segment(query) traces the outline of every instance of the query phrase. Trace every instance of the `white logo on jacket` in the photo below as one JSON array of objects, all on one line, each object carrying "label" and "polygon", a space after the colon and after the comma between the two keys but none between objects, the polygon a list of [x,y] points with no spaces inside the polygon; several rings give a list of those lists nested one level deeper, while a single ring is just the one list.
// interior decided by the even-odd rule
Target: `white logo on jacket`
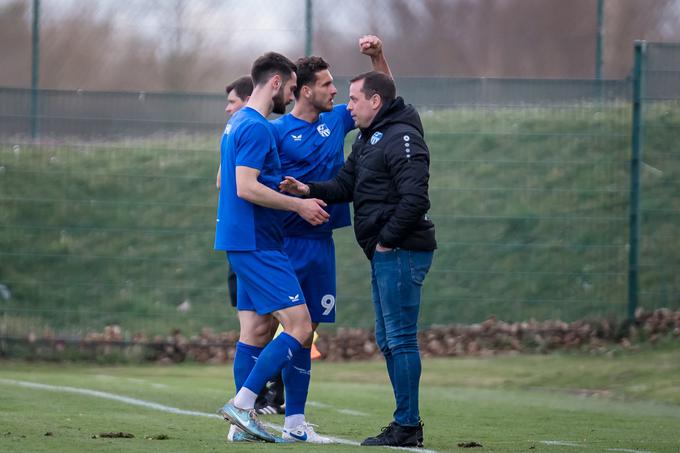
[{"label": "white logo on jacket", "polygon": [[300,142],[302,139],[302,134],[297,135],[291,134],[291,138],[296,142]]},{"label": "white logo on jacket", "polygon": [[381,132],[376,132],[371,136],[370,141],[370,143],[373,145],[377,144],[381,139],[383,137],[383,133]]}]

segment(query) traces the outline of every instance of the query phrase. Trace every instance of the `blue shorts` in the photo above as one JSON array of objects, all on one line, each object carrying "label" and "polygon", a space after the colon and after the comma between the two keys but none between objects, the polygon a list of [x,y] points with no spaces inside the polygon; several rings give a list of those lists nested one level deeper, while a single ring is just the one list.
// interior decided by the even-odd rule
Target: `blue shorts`
[{"label": "blue shorts", "polygon": [[284,237],[284,249],[293,267],[305,298],[312,322],[317,323],[335,323],[336,279],[334,240],[330,236],[326,238]]},{"label": "blue shorts", "polygon": [[276,311],[305,303],[304,296],[288,257],[284,252],[277,250],[256,250],[254,251],[229,251],[228,260],[237,277],[237,309],[245,311],[255,311],[260,315],[265,315]]}]

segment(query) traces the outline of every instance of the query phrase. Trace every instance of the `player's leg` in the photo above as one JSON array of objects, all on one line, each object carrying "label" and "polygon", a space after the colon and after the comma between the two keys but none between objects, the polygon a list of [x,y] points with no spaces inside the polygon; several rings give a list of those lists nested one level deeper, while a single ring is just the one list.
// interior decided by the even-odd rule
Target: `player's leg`
[{"label": "player's leg", "polygon": [[[311,343],[308,349],[307,345],[292,357],[290,364],[282,370],[283,381],[286,393],[286,417],[284,423],[284,436],[287,430],[292,430],[301,425],[305,422],[305,407],[311,374]],[[289,258],[299,282],[309,311],[311,301],[317,297],[310,292],[309,284],[310,280],[310,268],[315,267],[316,263],[314,259],[318,252],[318,245],[316,240],[294,237],[284,239],[284,248]],[[310,311],[310,318],[312,318],[312,329],[315,330],[319,321],[315,322]]]},{"label": "player's leg", "polygon": [[[258,396],[255,403],[255,409],[257,413],[262,415],[269,414],[283,414],[285,411],[284,386],[281,372],[267,383]],[[277,331],[281,328],[277,320],[273,317],[270,331],[272,338],[275,337]]]},{"label": "player's leg", "polygon": [[[238,392],[253,368],[262,350],[269,342],[272,338],[271,327],[273,319],[271,315],[261,315],[256,312],[251,298],[247,290],[247,285],[242,284],[238,284],[233,287],[237,290],[237,294],[233,300],[238,301],[237,305],[240,328],[239,341],[237,342],[233,366],[233,373],[236,390]],[[233,272],[230,265],[230,271]]]},{"label": "player's leg", "polygon": [[239,340],[237,344],[234,359],[234,377],[236,388],[236,393],[240,390],[256,363],[265,346],[269,343],[272,337],[270,326],[271,326],[271,315],[260,316],[254,311],[244,310],[240,310],[238,314],[240,326],[240,333]]},{"label": "player's leg", "polygon": [[[233,375],[236,391],[238,392],[249,375],[265,345],[270,341],[272,336],[270,326],[273,319],[270,315],[262,316],[257,314],[248,294],[243,286],[236,283],[237,278],[230,265],[229,278],[233,275],[235,280],[229,289],[239,292],[230,296],[233,304],[237,306],[240,329],[239,341],[237,342],[233,364]],[[260,439],[245,432],[236,425],[232,423],[226,438],[232,442],[250,442],[259,441]]]},{"label": "player's leg", "polygon": [[287,256],[279,251],[256,251],[231,254],[232,264],[237,265],[237,260],[242,261],[238,264],[247,269],[244,273],[238,268],[236,269],[241,285],[245,286],[258,314],[273,314],[283,326],[284,332],[279,335],[264,348],[258,360],[235,399],[236,405],[244,409],[252,409],[257,395],[268,379],[274,376],[290,359],[292,355],[311,339],[311,324],[302,291]]},{"label": "player's leg", "polygon": [[[273,337],[279,322],[274,318],[270,316],[271,324],[269,329],[266,323],[244,327],[244,323],[252,324],[253,322],[243,318],[243,316],[250,316],[252,313],[241,311],[239,315],[240,329],[241,334],[254,335],[257,337],[252,340],[244,340],[242,337],[238,343],[237,342],[234,363],[234,377],[241,375],[245,375],[241,381],[241,385],[237,384],[237,392],[254,365],[255,361],[262,349]],[[238,295],[238,290],[237,277],[230,264],[228,267],[228,284],[229,296],[232,306],[237,307]],[[270,389],[264,388],[258,397],[258,403],[261,399],[263,406],[267,405],[267,397]],[[251,303],[247,303],[247,308],[241,310],[255,310]],[[277,383],[281,383],[280,375],[272,387],[277,388]],[[246,294],[242,292],[240,299],[247,298]],[[283,401],[277,404],[283,404]],[[245,356],[246,360],[242,360]]]},{"label": "player's leg", "polygon": [[292,358],[305,345],[311,340],[311,324],[306,306],[302,304],[279,310],[273,313],[279,320],[284,327],[284,331],[268,344],[261,353],[257,362],[234,401],[237,406],[246,409],[254,408],[255,399],[268,380],[277,374]]},{"label": "player's leg", "polygon": [[[286,238],[285,249],[290,258],[303,291],[312,322],[314,331],[320,322],[335,322],[335,258],[332,238],[322,239],[294,238]],[[305,409],[311,377],[311,343],[293,356],[292,361],[282,370],[286,395],[286,405],[283,438],[314,443],[331,443],[330,439],[317,434],[312,426],[305,421]]]},{"label": "player's leg", "polygon": [[[250,357],[256,362],[244,379],[242,375],[236,378],[236,356],[235,360],[235,379],[237,383],[237,393],[232,402],[226,404],[221,411],[222,415],[239,428],[245,432],[241,434],[237,428],[230,428],[228,439],[236,441],[240,440],[249,441],[255,440],[251,436],[270,442],[277,442],[281,440],[271,436],[259,422],[255,416],[254,406],[257,395],[256,391],[251,389],[263,388],[268,379],[274,374],[278,374],[295,350],[300,347],[300,343],[294,338],[284,332],[262,349],[258,357]],[[261,338],[271,337],[270,320],[264,321],[254,312],[241,312],[245,314],[244,318],[248,320],[255,329],[261,329]],[[282,310],[294,322],[301,322],[294,319],[303,319],[308,315],[304,304]],[[254,330],[250,330],[248,335],[241,335],[239,344],[245,341],[254,342]],[[296,311],[301,313],[291,315],[290,311]]]},{"label": "player's leg", "polygon": [[264,386],[267,380],[279,372],[295,352],[302,348],[302,344],[308,342],[311,337],[311,323],[302,292],[286,255],[279,251],[255,251],[251,252],[230,252],[230,261],[239,278],[239,284],[248,295],[258,315],[274,314],[284,327],[284,332],[278,336],[263,349],[254,367],[232,401],[224,406],[221,412],[225,417],[246,431],[265,440],[273,442],[273,438],[258,421],[253,408],[258,393]]},{"label": "player's leg", "polygon": [[228,290],[229,294],[230,302],[233,307],[237,307],[238,294],[238,290],[237,277],[230,264],[228,264],[227,283]]},{"label": "player's leg", "polygon": [[[287,403],[286,407],[284,428],[291,429],[305,422],[304,412],[311,374],[311,350],[305,347],[297,354],[293,358],[288,366],[284,368],[282,372],[286,394]],[[285,239],[284,248],[290,260],[302,289],[312,322],[313,330],[318,326],[318,317],[313,310],[314,302],[321,297],[312,289],[313,280],[325,280],[323,275],[314,275],[316,278],[310,278],[313,270],[317,268],[319,247],[317,240],[295,237]]]}]

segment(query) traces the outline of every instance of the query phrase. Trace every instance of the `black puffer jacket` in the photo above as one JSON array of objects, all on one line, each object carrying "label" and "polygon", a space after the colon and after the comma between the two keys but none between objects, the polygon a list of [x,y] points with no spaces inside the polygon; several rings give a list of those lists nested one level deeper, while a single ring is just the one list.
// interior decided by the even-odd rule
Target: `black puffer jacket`
[{"label": "black puffer jacket", "polygon": [[424,140],[422,123],[416,110],[410,105],[405,105],[403,99],[399,97],[383,106],[369,127],[360,131],[344,166],[333,180],[310,183],[310,197],[321,198],[327,202],[354,201],[354,227],[357,240],[370,260],[373,256],[377,242],[386,247],[430,252],[436,248],[434,225],[427,215],[430,205],[428,194],[429,166],[429,152]]}]

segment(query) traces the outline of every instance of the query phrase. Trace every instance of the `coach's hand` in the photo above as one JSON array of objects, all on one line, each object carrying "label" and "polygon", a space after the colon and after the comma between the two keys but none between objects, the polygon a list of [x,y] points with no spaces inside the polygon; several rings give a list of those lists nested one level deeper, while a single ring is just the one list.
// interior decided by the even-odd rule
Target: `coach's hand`
[{"label": "coach's hand", "polygon": [[284,180],[280,182],[279,187],[280,191],[299,196],[305,196],[309,195],[310,191],[309,186],[297,180],[293,177],[289,176],[285,176]]},{"label": "coach's hand", "polygon": [[322,207],[326,207],[326,203],[319,199],[312,198],[310,199],[297,199],[298,201],[296,212],[305,220],[312,225],[321,225],[329,220],[330,216]]},{"label": "coach's hand", "polygon": [[375,251],[378,252],[388,252],[394,250],[391,248],[382,246],[380,243],[377,243]]}]

